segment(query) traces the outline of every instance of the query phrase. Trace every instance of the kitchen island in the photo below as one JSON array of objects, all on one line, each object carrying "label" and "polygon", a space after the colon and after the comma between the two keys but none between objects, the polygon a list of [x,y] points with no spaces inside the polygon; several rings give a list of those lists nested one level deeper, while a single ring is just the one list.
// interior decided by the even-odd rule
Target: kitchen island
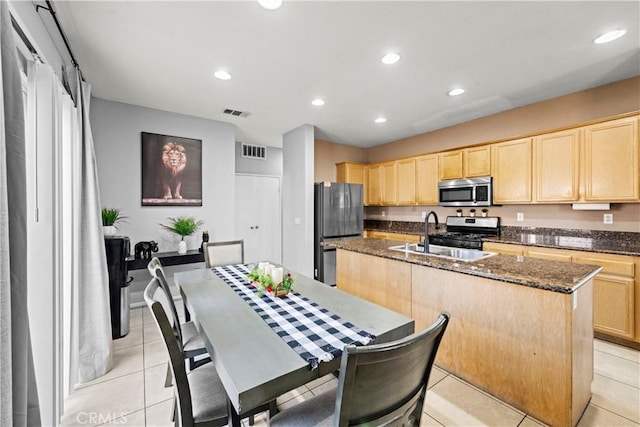
[{"label": "kitchen island", "polygon": [[468,263],[389,250],[403,242],[377,239],[348,239],[328,243],[337,249],[337,284],[339,288],[414,318],[417,330],[424,329],[439,312],[446,310],[451,314],[451,321],[440,348],[436,361],[437,365],[547,424],[556,426],[575,426],[589,402],[593,375],[593,278],[601,267],[521,257],[499,255],[472,263]]}]

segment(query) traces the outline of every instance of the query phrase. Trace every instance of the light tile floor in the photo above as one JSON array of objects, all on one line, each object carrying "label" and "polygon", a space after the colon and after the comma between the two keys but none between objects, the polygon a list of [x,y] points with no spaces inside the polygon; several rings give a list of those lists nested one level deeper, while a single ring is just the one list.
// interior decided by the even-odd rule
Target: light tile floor
[{"label": "light tile floor", "polygon": [[[125,425],[130,426],[173,426],[170,417],[172,406],[172,389],[163,387],[166,371],[167,354],[150,313],[145,307],[131,310],[131,330],[126,337],[114,341],[114,368],[106,375],[77,389],[65,402],[65,412],[62,422],[63,426]],[[579,427],[600,426],[640,426],[640,352],[596,339],[594,347],[594,380],[592,386],[592,400],[579,423]],[[540,426],[539,421],[434,366],[431,376],[421,426],[498,426],[519,427]],[[337,379],[329,375],[283,395],[277,401],[280,408],[287,408],[337,385]],[[266,413],[256,417],[255,427],[268,426]]]}]

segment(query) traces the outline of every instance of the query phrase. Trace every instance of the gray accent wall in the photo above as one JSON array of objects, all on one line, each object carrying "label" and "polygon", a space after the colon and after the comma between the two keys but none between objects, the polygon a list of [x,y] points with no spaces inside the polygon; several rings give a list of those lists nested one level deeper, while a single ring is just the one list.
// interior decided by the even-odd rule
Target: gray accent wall
[{"label": "gray accent wall", "polygon": [[304,124],[288,132],[283,135],[283,169],[282,200],[283,266],[313,278],[313,265],[314,193],[314,125]]},{"label": "gray accent wall", "polygon": [[[119,233],[130,237],[132,246],[139,241],[156,240],[161,252],[176,251],[179,237],[162,229],[158,223],[166,223],[167,218],[184,215],[194,216],[205,223],[201,229],[208,230],[212,241],[235,238],[235,127],[231,124],[116,102],[93,97],[90,110],[101,196],[103,207],[119,207],[127,217],[126,222],[119,227]],[[141,132],[147,132],[202,140],[202,179],[203,207],[159,207],[141,206]],[[186,239],[189,250],[198,248],[201,242],[201,231]]]}]

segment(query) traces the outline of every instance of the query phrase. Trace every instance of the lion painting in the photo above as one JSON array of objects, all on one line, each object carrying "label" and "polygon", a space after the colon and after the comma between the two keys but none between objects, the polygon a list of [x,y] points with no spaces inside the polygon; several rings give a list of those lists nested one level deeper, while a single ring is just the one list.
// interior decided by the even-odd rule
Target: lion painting
[{"label": "lion painting", "polygon": [[182,199],[181,193],[182,179],[182,175],[187,163],[187,158],[184,146],[173,142],[169,142],[164,145],[162,152],[163,172],[162,178],[163,182],[164,194],[163,199]]}]

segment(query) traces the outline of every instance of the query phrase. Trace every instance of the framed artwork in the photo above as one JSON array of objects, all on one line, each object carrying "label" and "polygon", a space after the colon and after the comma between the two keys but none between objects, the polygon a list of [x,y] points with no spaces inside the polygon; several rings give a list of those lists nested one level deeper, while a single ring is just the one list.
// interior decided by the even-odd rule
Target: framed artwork
[{"label": "framed artwork", "polygon": [[141,132],[141,139],[142,152],[141,161],[142,183],[141,200],[142,206],[202,206],[202,140]]}]

